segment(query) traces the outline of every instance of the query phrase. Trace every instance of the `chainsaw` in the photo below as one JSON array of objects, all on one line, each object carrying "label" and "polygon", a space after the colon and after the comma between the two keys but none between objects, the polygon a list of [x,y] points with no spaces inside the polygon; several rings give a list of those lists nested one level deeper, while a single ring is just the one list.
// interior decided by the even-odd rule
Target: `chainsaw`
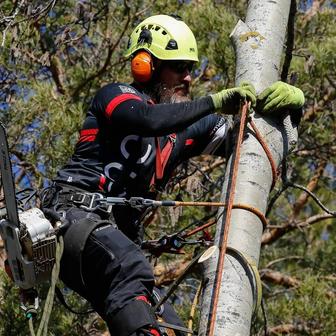
[{"label": "chainsaw", "polygon": [[4,125],[0,123],[0,163],[1,183],[5,206],[0,209],[0,234],[4,242],[7,259],[5,263],[7,272],[17,286],[25,290],[32,288],[38,284],[50,279],[52,270],[55,262],[55,257],[57,241],[57,231],[47,219],[39,208],[35,207],[25,210],[23,206],[18,205],[17,195],[15,189],[10,160],[6,132]]}]

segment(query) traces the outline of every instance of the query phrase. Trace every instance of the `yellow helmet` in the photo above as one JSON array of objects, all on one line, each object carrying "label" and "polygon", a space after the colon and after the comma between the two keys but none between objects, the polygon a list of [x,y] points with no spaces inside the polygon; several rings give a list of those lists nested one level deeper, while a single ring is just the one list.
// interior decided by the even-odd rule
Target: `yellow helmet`
[{"label": "yellow helmet", "polygon": [[148,18],[141,22],[133,31],[130,37],[126,51],[124,55],[127,58],[139,50],[146,50],[160,60],[175,60],[198,61],[198,53],[196,41],[194,35],[188,26],[180,19],[176,17],[165,15],[156,15]]}]

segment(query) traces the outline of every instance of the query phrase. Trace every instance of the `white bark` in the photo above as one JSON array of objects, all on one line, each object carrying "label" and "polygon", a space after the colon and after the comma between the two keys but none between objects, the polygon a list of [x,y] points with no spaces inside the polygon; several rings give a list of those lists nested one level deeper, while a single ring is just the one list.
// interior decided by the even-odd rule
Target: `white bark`
[{"label": "white bark", "polygon": [[[290,0],[249,0],[246,22],[239,21],[231,35],[236,53],[236,84],[246,80],[253,83],[258,93],[274,82],[278,80],[281,57],[290,7]],[[251,321],[254,303],[252,286],[241,263],[234,257],[226,255],[225,259],[214,330],[214,336],[246,336],[250,334]],[[263,149],[251,131],[242,143],[234,203],[242,203],[250,205],[265,213],[272,182],[272,170],[268,159]],[[259,259],[262,231],[262,225],[257,216],[250,212],[239,209],[233,209],[228,240],[228,246],[238,250],[258,264]],[[254,115],[254,121],[267,143],[277,166],[287,154],[290,147],[297,142],[297,131],[292,127],[289,116],[285,121],[279,119]],[[203,292],[203,297],[199,335],[208,336],[209,317],[212,300],[214,279],[216,271],[218,254],[209,260],[205,266],[205,277],[209,280]],[[223,189],[222,200],[226,199],[227,188],[232,157],[230,158],[226,171],[225,182]],[[222,218],[218,220],[215,241],[218,245],[224,224]]]}]

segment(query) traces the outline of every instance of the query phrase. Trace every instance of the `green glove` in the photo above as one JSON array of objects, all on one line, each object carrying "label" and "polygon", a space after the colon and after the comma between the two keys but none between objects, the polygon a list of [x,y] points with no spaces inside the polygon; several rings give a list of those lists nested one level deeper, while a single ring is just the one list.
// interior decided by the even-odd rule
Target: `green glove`
[{"label": "green glove", "polygon": [[252,106],[255,106],[256,102],[256,93],[254,88],[252,84],[246,82],[242,82],[239,87],[228,89],[223,90],[215,94],[210,95],[211,99],[212,98],[215,109],[222,113],[229,114],[237,114],[239,109],[241,100],[246,100],[250,101]]},{"label": "green glove", "polygon": [[300,89],[286,83],[279,81],[273,84],[262,92],[258,97],[257,106],[257,110],[265,113],[272,112],[284,109],[297,109],[301,108],[304,104],[305,99],[303,93]]}]

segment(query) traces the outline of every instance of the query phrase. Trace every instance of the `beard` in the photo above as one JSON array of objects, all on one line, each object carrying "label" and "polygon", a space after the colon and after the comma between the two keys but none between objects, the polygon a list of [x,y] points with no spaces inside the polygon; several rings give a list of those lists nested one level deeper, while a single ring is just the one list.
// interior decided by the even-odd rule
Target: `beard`
[{"label": "beard", "polygon": [[[188,88],[185,84],[178,85],[174,87],[170,88],[167,88],[164,84],[160,83],[156,83],[151,89],[149,93],[149,95],[153,97],[157,102],[162,104],[175,103],[191,101],[191,99]],[[180,89],[184,91],[185,92],[181,94],[181,93]]]}]

